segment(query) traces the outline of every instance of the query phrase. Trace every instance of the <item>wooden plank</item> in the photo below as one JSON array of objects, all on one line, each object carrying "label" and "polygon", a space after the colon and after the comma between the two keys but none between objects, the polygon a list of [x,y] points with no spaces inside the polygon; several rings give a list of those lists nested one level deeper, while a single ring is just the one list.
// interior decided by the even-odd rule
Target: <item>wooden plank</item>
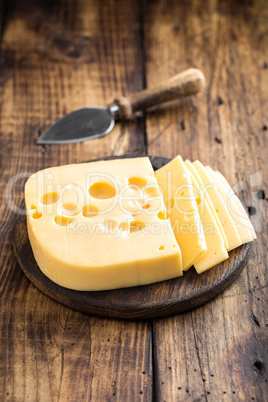
[{"label": "wooden plank", "polygon": [[267,259],[267,225],[265,212],[267,180],[267,68],[267,2],[259,0],[243,4],[226,1],[221,2],[196,0],[191,2],[148,2],[144,9],[144,46],[146,50],[146,79],[149,86],[185,68],[195,66],[204,72],[208,84],[206,92],[190,99],[159,108],[147,114],[146,129],[148,137],[148,153],[171,157],[181,153],[183,158],[198,159],[221,171],[233,185],[238,184],[243,191],[239,193],[247,204],[256,208],[256,213],[252,218],[258,232],[258,240],[254,242],[247,266],[237,281],[221,296],[207,305],[186,314],[154,322],[154,347],[155,393],[159,401],[188,400],[267,400],[268,389],[267,384],[267,297],[265,293],[267,286],[265,267]]},{"label": "wooden plank", "polygon": [[[63,114],[86,105],[105,105],[115,96],[142,89],[142,66],[140,49],[139,12],[135,1],[75,1],[49,2],[28,0],[14,3],[3,33],[0,67],[0,160],[1,168],[0,203],[0,245],[1,251],[0,268],[0,329],[1,333],[0,394],[2,400],[16,400],[23,399],[48,401],[53,400],[128,400],[139,399],[150,400],[152,393],[151,326],[147,323],[101,320],[60,305],[43,294],[28,281],[19,268],[13,255],[11,234],[13,214],[23,197],[23,184],[28,174],[48,166],[84,161],[111,154],[142,153],[144,148],[143,119],[137,120],[128,125],[118,125],[108,137],[86,143],[42,148],[35,144],[39,132]],[[6,200],[6,188],[10,196]]]},{"label": "wooden plank", "polygon": [[27,282],[23,276],[18,276],[14,279],[21,282],[8,295],[13,304],[5,302],[5,309],[1,316],[1,320],[5,325],[1,333],[1,338],[5,348],[2,354],[2,360],[1,395],[8,399],[16,400],[20,398],[32,400],[67,400],[68,396],[72,400],[105,400],[112,397],[116,400],[130,400],[132,396],[150,398],[151,380],[150,366],[151,362],[151,331],[150,324],[145,323],[128,323],[94,318],[67,308],[52,301]]}]

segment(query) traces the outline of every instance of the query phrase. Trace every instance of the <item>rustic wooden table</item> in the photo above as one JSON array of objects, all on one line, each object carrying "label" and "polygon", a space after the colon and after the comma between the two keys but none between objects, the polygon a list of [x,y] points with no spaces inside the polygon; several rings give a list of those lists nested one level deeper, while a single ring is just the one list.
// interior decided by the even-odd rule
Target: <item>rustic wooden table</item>
[{"label": "rustic wooden table", "polygon": [[[58,1],[32,0],[16,1],[2,0],[0,8],[0,125],[1,201],[0,326],[1,330],[0,400],[65,401],[145,400],[174,401],[220,400],[265,401],[268,395],[267,310],[267,198],[268,54],[268,9],[266,0],[238,1],[156,1],[114,0],[100,1],[66,0]],[[151,321],[125,321],[104,319],[77,312],[54,301],[39,291],[21,271],[13,254],[11,233],[14,214],[23,197],[23,187],[27,174],[46,167],[122,154],[146,154],[170,157],[181,154],[183,158],[198,159],[220,170],[233,185],[239,183],[239,195],[250,209],[258,237],[252,247],[247,265],[238,280],[223,294],[204,306],[182,315]],[[117,95],[132,93],[153,85],[189,67],[199,67],[208,79],[206,91],[186,100],[156,108],[127,124],[118,124],[111,134],[104,138],[79,144],[41,147],[35,143],[43,129],[65,113],[86,105],[105,105]]]}]

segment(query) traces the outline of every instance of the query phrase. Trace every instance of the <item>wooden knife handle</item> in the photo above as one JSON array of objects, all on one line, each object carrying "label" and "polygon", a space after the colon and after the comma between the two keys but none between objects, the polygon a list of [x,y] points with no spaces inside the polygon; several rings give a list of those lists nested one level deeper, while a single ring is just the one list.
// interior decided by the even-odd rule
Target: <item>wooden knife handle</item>
[{"label": "wooden knife handle", "polygon": [[201,71],[197,69],[192,68],[186,70],[183,72],[174,76],[168,80],[161,83],[153,88],[144,90],[128,97],[119,97],[115,99],[112,105],[110,105],[110,111],[113,105],[117,105],[118,109],[115,114],[115,119],[129,119],[134,112],[147,109],[148,108],[161,103],[172,100],[189,96],[197,93],[205,87],[206,83],[205,77]]}]

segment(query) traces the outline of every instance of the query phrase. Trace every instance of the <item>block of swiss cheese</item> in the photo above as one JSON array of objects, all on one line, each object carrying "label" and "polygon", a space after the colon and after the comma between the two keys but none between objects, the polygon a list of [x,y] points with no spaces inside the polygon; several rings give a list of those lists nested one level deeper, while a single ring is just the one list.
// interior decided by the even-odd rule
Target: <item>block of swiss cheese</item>
[{"label": "block of swiss cheese", "polygon": [[182,275],[181,252],[172,230],[170,220],[166,218],[165,206],[150,162],[147,157],[95,162],[83,164],[76,164],[50,168],[35,173],[28,180],[25,187],[25,198],[27,214],[27,226],[30,241],[35,258],[42,272],[53,281],[64,287],[84,291],[103,290],[142,285],[169,279]]}]

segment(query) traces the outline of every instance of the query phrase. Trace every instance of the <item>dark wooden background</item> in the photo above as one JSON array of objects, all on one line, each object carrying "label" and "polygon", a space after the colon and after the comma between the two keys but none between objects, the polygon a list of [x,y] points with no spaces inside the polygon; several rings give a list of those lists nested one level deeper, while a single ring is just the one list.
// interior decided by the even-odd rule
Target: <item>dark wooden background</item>
[{"label": "dark wooden background", "polygon": [[[268,57],[268,5],[266,0],[207,0],[181,1],[87,0],[2,0],[0,8],[0,166],[0,234],[0,334],[0,400],[63,401],[97,400],[222,401],[266,401],[268,392],[267,306],[267,195]],[[77,312],[50,299],[31,284],[21,271],[13,255],[11,232],[14,213],[10,204],[19,205],[23,197],[24,178],[19,179],[16,175],[36,171],[46,167],[116,155],[141,153],[169,157],[181,154],[183,158],[198,159],[221,171],[233,185],[240,183],[239,195],[250,209],[258,237],[251,250],[247,266],[237,281],[223,294],[209,304],[188,313],[169,318],[149,321],[120,321],[104,319]],[[199,67],[207,78],[207,91],[192,98],[155,109],[127,124],[118,125],[108,137],[79,144],[39,147],[35,143],[42,130],[65,113],[86,105],[105,105],[117,95],[126,95],[153,85],[189,67]]]}]

